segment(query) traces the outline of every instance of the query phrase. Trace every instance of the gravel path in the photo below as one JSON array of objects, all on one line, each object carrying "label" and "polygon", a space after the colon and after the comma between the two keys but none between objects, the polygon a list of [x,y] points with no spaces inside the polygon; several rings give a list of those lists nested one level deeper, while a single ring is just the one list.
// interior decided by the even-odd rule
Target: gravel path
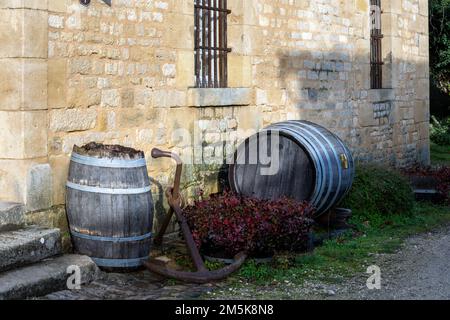
[{"label": "gravel path", "polygon": [[366,283],[368,275],[353,279],[347,288],[343,288],[342,293],[337,294],[335,298],[342,299],[444,299],[450,299],[450,227],[447,227],[431,233],[415,236],[407,240],[402,250],[393,255],[387,255],[380,257],[379,265],[381,268],[381,290],[367,290]]},{"label": "gravel path", "polygon": [[216,290],[208,295],[214,299],[293,299],[310,300],[325,299],[340,300],[344,299],[359,300],[399,300],[420,299],[426,300],[431,299],[450,300],[450,226],[433,232],[412,237],[407,240],[400,251],[394,254],[384,254],[376,256],[376,264],[381,270],[381,289],[369,290],[366,284],[370,274],[362,273],[349,280],[342,279],[338,284],[323,283],[313,281],[298,285],[288,282],[281,284],[264,287],[245,286],[241,288]]}]

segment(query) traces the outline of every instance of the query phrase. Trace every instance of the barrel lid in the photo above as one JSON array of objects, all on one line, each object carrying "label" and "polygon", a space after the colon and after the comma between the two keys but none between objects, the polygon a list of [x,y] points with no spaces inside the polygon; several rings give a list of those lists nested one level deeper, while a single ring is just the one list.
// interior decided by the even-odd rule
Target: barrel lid
[{"label": "barrel lid", "polygon": [[138,150],[131,148],[119,145],[110,145],[93,142],[91,142],[81,147],[75,145],[73,149],[73,153],[81,156],[94,158],[105,159],[130,160],[136,160],[145,158],[143,151]]}]

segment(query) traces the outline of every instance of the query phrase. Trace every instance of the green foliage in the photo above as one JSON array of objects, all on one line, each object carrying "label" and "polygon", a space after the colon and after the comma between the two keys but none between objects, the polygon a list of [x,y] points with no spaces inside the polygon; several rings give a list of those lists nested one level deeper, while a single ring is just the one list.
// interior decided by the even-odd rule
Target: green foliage
[{"label": "green foliage", "polygon": [[268,281],[270,279],[274,276],[274,270],[270,264],[258,264],[253,260],[249,260],[242,266],[239,272],[239,276],[247,280],[251,280],[251,281],[259,283]]},{"label": "green foliage", "polygon": [[433,142],[438,145],[443,146],[449,146],[450,144],[450,118],[441,121],[439,120],[434,116],[432,116],[432,119],[430,127],[430,137],[432,141]]},{"label": "green foliage", "polygon": [[434,143],[431,143],[431,157],[432,163],[439,165],[445,165],[450,166],[450,145],[448,145],[440,146]]},{"label": "green foliage", "polygon": [[216,261],[211,261],[205,260],[207,261],[204,261],[206,268],[211,271],[218,270],[223,268],[227,266],[224,263]]},{"label": "green foliage", "polygon": [[432,0],[429,2],[430,28],[430,61],[432,78],[438,87],[448,93],[450,92],[450,0]]},{"label": "green foliage", "polygon": [[414,198],[411,186],[407,180],[399,173],[393,170],[371,165],[362,165],[357,167],[355,180],[351,191],[340,206],[352,209],[354,217],[361,220],[365,219],[378,224],[383,223],[385,216],[393,215],[410,214],[414,206]]}]

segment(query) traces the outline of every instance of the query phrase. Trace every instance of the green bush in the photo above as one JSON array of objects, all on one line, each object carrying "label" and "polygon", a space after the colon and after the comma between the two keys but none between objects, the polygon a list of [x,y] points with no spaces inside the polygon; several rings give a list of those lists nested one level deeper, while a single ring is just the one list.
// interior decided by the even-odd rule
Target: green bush
[{"label": "green bush", "polygon": [[390,215],[409,215],[413,211],[414,205],[414,197],[412,189],[409,182],[399,173],[393,170],[371,165],[362,165],[356,167],[356,176],[352,189],[349,194],[340,206],[352,209],[354,217],[370,220],[375,220]]},{"label": "green bush", "polygon": [[430,127],[430,137],[432,141],[438,145],[445,146],[446,146],[450,145],[450,118],[441,121],[436,118],[437,117],[432,116],[432,119]]}]

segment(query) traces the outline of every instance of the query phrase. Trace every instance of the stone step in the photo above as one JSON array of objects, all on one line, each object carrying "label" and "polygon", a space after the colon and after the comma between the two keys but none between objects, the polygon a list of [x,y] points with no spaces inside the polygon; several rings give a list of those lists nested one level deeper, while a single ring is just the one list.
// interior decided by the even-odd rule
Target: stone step
[{"label": "stone step", "polygon": [[25,220],[24,205],[17,203],[0,201],[0,231],[5,231],[17,229],[25,225]]},{"label": "stone step", "polygon": [[[69,277],[73,277],[73,266],[78,267],[81,275],[81,285],[87,284],[95,280],[99,275],[99,270],[94,262],[88,256],[74,255],[65,255],[59,257],[51,258],[29,266],[5,272],[0,275],[0,300],[13,300],[40,297],[55,292],[68,289],[67,282],[74,283],[68,280]],[[72,266],[70,270],[67,269]]]},{"label": "stone step", "polygon": [[47,258],[57,255],[61,253],[61,237],[59,229],[50,229],[34,226],[30,226],[19,230],[0,232],[0,272],[23,266],[34,263]]}]

